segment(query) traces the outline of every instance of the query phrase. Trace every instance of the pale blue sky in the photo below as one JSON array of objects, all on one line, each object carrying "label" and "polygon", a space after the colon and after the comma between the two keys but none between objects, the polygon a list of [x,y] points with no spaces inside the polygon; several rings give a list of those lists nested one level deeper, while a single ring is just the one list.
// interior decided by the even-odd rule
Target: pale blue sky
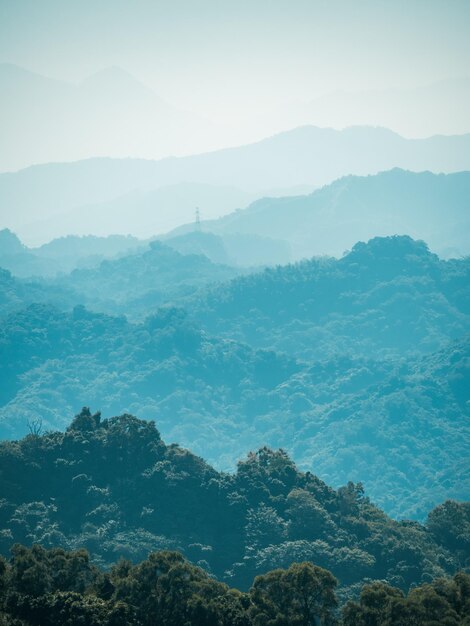
[{"label": "pale blue sky", "polygon": [[470,54],[470,2],[466,0],[357,0],[353,1],[277,0],[185,0],[160,1],[124,0],[0,0],[0,61],[16,63],[34,71],[62,79],[79,80],[101,68],[112,65],[121,66],[173,101],[180,103],[192,97],[201,106],[229,101],[248,103],[253,96],[264,101],[271,99],[308,99],[336,89],[357,90],[375,88],[418,86],[448,77],[459,77],[468,73]]},{"label": "pale blue sky", "polygon": [[[26,137],[16,148],[10,143],[10,156],[2,162],[1,169],[13,169],[37,162],[97,155],[158,157],[193,152],[249,142],[304,123],[337,128],[366,124],[384,126],[409,137],[470,132],[470,0],[168,0],[0,0],[0,63],[12,63],[46,76],[76,83],[109,66],[122,67],[170,103],[199,116],[204,140],[164,146],[158,134],[145,141],[147,129],[155,120],[133,116],[127,123],[120,112],[119,123],[133,129],[125,146],[112,146],[112,137],[119,131],[111,128],[111,139],[100,139],[103,122],[90,118],[89,128],[97,128],[79,151],[61,127],[53,137],[55,148],[39,152],[36,148],[47,144],[25,127],[24,119],[17,116],[17,126]],[[56,103],[51,95],[51,104],[25,118],[42,121]],[[13,96],[5,115],[16,115],[16,99],[25,102],[29,97]],[[422,88],[442,80],[442,87]],[[54,125],[45,131],[48,138],[54,131]]]}]

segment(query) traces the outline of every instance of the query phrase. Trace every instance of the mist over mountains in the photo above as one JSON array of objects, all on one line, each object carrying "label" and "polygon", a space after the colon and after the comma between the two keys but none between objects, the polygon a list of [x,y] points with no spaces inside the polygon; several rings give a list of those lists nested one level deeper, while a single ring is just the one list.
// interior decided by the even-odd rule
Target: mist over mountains
[{"label": "mist over mountains", "polygon": [[[264,198],[251,204],[247,209],[230,214],[218,220],[204,223],[203,229],[222,235],[238,233],[247,233],[282,239],[289,243],[293,260],[322,254],[339,256],[354,245],[358,240],[366,240],[375,236],[406,234],[426,241],[434,251],[445,257],[466,255],[470,253],[470,174],[466,172],[436,175],[430,172],[415,173],[398,169],[367,177],[350,176],[344,177],[306,196],[278,198]],[[191,227],[176,229],[177,233],[187,232]]]},{"label": "mist over mountains", "polygon": [[414,0],[393,3],[373,0],[217,2],[88,1],[0,2],[0,626],[470,626],[470,3]]},{"label": "mist over mountains", "polygon": [[[0,203],[3,225],[12,229],[27,241],[37,245],[58,236],[72,234],[66,227],[69,222],[77,234],[130,234],[151,236],[192,220],[195,207],[199,205],[204,217],[206,205],[208,217],[222,216],[246,205],[256,197],[304,193],[346,175],[367,175],[397,167],[415,171],[452,172],[470,169],[470,135],[433,137],[421,140],[406,139],[385,129],[365,127],[351,128],[341,131],[311,127],[302,127],[266,139],[254,144],[197,155],[153,161],[134,159],[93,159],[71,163],[46,164],[25,169],[15,173],[0,174]],[[107,223],[114,226],[106,231]]]},{"label": "mist over mountains", "polygon": [[[244,209],[234,209],[239,200],[245,202],[255,194],[244,193],[232,187],[214,187],[203,184],[179,184],[145,192],[133,192],[119,198],[69,211],[28,227],[19,227],[16,232],[29,232],[41,239],[48,233],[65,231],[69,223],[78,234],[90,231],[102,236],[95,238],[95,259],[91,258],[85,241],[92,242],[94,237],[57,239],[54,245],[62,251],[62,261],[47,265],[52,243],[26,250],[18,246],[15,254],[0,250],[0,260],[5,268],[23,277],[70,271],[84,263],[99,264],[99,246],[107,246],[116,253],[140,245],[145,247],[150,239],[157,235],[159,226],[189,221],[159,237],[166,244],[186,253],[202,253],[216,262],[243,267],[278,264],[318,255],[340,256],[359,240],[367,240],[375,236],[405,234],[426,241],[434,252],[446,259],[470,254],[469,229],[470,174],[466,172],[436,175],[430,172],[414,172],[395,169],[374,175],[362,176],[346,176],[307,195],[262,198],[251,203]],[[24,188],[19,186],[20,180],[34,189],[26,174],[38,171],[34,168],[15,175],[19,177],[9,191],[17,203],[24,202]],[[228,214],[214,220],[203,219],[200,226],[194,223],[194,209],[197,201],[202,208],[202,217],[219,210]],[[106,240],[102,235],[112,228],[113,232],[136,233],[140,239],[122,235]],[[86,166],[84,178],[77,177],[65,195],[88,176],[90,168]],[[82,250],[72,264],[70,259],[75,255],[67,251],[67,241],[71,250]],[[42,202],[51,200],[47,183]],[[36,265],[26,256],[26,252],[38,258]],[[124,163],[109,161],[106,166],[115,167]],[[41,206],[41,194],[39,190],[37,206]],[[92,163],[77,164],[78,169]]]},{"label": "mist over mountains", "polygon": [[[335,91],[305,102],[275,103],[260,117],[253,111],[253,119],[238,119],[234,116],[230,123],[212,120],[210,111],[197,114],[179,108],[118,66],[107,67],[76,83],[46,77],[13,64],[0,63],[0,88],[3,97],[0,106],[0,118],[9,121],[2,126],[1,140],[9,149],[0,160],[0,171],[16,170],[35,164],[56,161],[73,161],[95,157],[159,159],[165,157],[199,153],[254,141],[290,128],[314,124],[321,127],[373,126],[390,128],[407,137],[424,137],[437,134],[453,135],[462,133],[462,121],[470,104],[470,79],[466,77],[445,80],[414,88],[360,91]],[[396,166],[415,168],[409,162],[383,164],[378,162],[378,170]],[[335,172],[329,179],[316,181],[319,185],[343,174],[370,172],[350,170]],[[416,169],[433,169],[429,164]],[[399,111],[407,111],[405,120]]]},{"label": "mist over mountains", "polygon": [[[424,137],[437,134],[449,135],[462,133],[461,119],[465,119],[470,101],[470,77],[449,78],[425,85],[406,88],[372,89],[356,92],[345,90],[339,90],[297,105],[291,113],[291,119],[303,120],[307,122],[314,119],[319,126],[341,127],[343,120],[348,119],[350,124],[359,125],[374,125],[390,128],[408,137]],[[406,116],[399,117],[401,111],[406,111]]]},{"label": "mist over mountains", "polygon": [[210,148],[205,138],[214,125],[188,112],[182,111],[166,102],[128,73],[117,67],[109,67],[94,74],[78,84],[47,78],[11,64],[0,64],[0,86],[2,93],[0,117],[9,123],[2,125],[2,142],[11,148],[0,160],[0,171],[14,170],[36,163],[77,160],[97,156],[107,156],[157,158],[187,152],[190,145],[201,150]]},{"label": "mist over mountains", "polygon": [[468,488],[468,405],[469,259],[441,260],[423,244],[406,237],[389,237],[358,244],[342,259],[317,259],[230,279],[235,269],[210,262],[207,257],[181,254],[156,241],[148,250],[105,261],[97,268],[78,270],[52,281],[21,281],[4,271],[1,276],[0,352],[4,385],[0,400],[0,431],[3,437],[20,437],[38,419],[46,430],[64,426],[70,411],[86,397],[106,415],[124,411],[155,419],[166,439],[185,444],[221,468],[231,468],[247,447],[267,444],[287,448],[305,469],[311,469],[335,485],[361,479],[376,502],[395,515],[419,518],[445,494],[464,499]]}]

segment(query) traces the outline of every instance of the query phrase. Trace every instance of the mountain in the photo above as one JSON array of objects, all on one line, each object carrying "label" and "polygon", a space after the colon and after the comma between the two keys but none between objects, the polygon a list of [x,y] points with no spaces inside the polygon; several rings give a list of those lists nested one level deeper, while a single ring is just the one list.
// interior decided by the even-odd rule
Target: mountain
[{"label": "mountain", "polygon": [[200,254],[182,254],[158,241],[152,241],[148,246],[117,258],[104,260],[97,267],[77,269],[69,274],[57,278],[50,283],[75,292],[77,302],[89,305],[96,310],[141,317],[162,305],[194,294],[197,290],[210,284],[228,280],[238,275],[242,271],[229,266],[211,262],[208,257]]},{"label": "mountain", "polygon": [[[47,240],[53,237],[61,237],[70,233],[86,235],[91,232],[95,235],[109,236],[111,223],[113,234],[126,235],[131,232],[140,238],[148,238],[157,233],[162,233],[188,221],[194,222],[196,206],[203,207],[203,219],[211,219],[246,206],[260,195],[243,192],[235,187],[207,185],[200,183],[182,183],[165,186],[152,190],[133,189],[109,200],[82,205],[68,211],[35,221],[21,228],[22,236],[31,241]],[[114,185],[110,181],[110,189]]]},{"label": "mountain", "polygon": [[265,265],[287,264],[291,259],[291,252],[289,244],[281,239],[274,239],[257,235],[236,233],[222,236],[200,230],[186,231],[181,234],[169,235],[160,238],[165,244],[184,254],[203,254],[215,263],[226,263],[231,265],[249,267]]},{"label": "mountain", "polygon": [[[203,229],[221,235],[240,233],[283,239],[290,244],[293,257],[297,259],[324,254],[339,256],[359,240],[366,240],[372,237],[406,233],[417,239],[423,239],[437,252],[444,257],[470,255],[470,245],[467,235],[470,229],[470,172],[463,172],[445,175],[428,172],[415,173],[397,169],[366,177],[346,176],[306,196],[278,198],[264,198],[253,203],[247,209],[235,212],[220,219],[203,223]],[[174,235],[184,232],[190,227],[185,227],[175,230]]]},{"label": "mountain", "polygon": [[66,237],[55,239],[37,248],[29,248],[22,243],[17,236],[8,229],[2,229],[0,233],[0,267],[10,271],[17,277],[50,277],[62,273],[67,273],[78,267],[86,267],[98,265],[103,259],[127,253],[135,249],[147,247],[147,243],[132,237],[115,235],[104,237],[87,236],[81,237],[70,235]]},{"label": "mountain", "polygon": [[470,489],[467,463],[469,435],[469,340],[464,338],[433,354],[394,360],[358,356],[330,356],[308,364],[272,351],[255,349],[239,342],[213,337],[196,326],[181,309],[165,307],[139,324],[76,307],[72,312],[60,312],[44,305],[33,305],[0,321],[0,374],[3,382],[0,398],[0,436],[14,439],[28,432],[28,427],[41,421],[44,431],[66,427],[66,416],[86,397],[107,416],[117,412],[140,413],[157,421],[165,439],[187,445],[221,469],[231,469],[247,448],[267,445],[287,449],[305,470],[313,471],[337,488],[351,478],[363,482],[372,499],[394,516],[420,519],[445,496],[463,500]]},{"label": "mountain", "polygon": [[[265,195],[277,195],[276,188],[284,195],[289,188],[305,185],[315,188],[327,184],[344,175],[366,175],[396,167],[417,171],[451,172],[470,169],[470,135],[443,137],[438,136],[420,140],[406,139],[385,129],[364,127],[351,128],[340,131],[307,126],[282,133],[253,144],[191,156],[150,161],[139,159],[91,159],[74,163],[49,164],[31,167],[14,173],[0,174],[0,203],[2,224],[23,236],[22,229],[39,221],[69,212],[80,207],[105,204],[105,213],[112,214],[111,202],[117,201],[117,208],[132,204],[132,198],[125,200],[119,197],[137,191],[147,192],[158,188],[186,183],[228,188],[220,203],[219,216],[234,209],[230,201],[234,187],[248,194]],[[124,234],[136,234],[143,226],[136,223]],[[86,234],[93,234],[93,218]],[[187,214],[181,217],[181,224],[188,220]],[[200,208],[204,218],[205,210],[202,202]],[[111,234],[111,223],[108,232],[98,234]],[[158,233],[149,231],[146,236]]]},{"label": "mountain", "polygon": [[67,259],[77,264],[84,259],[92,257],[103,257],[110,258],[134,250],[145,247],[146,242],[130,236],[112,235],[105,237],[68,235],[68,236],[55,239],[39,247],[30,249],[34,254],[41,258],[54,259],[55,262]]},{"label": "mountain", "polygon": [[34,303],[46,303],[54,305],[60,308],[72,308],[76,303],[76,294],[64,287],[52,285],[46,285],[41,282],[30,280],[21,280],[12,275],[9,271],[0,267],[0,319],[21,309]]},{"label": "mountain", "polygon": [[0,230],[0,254],[3,256],[12,256],[24,254],[26,250],[25,246],[24,246],[16,235],[8,229]]},{"label": "mountain", "polygon": [[[2,504],[0,510],[2,527],[1,548],[4,555],[14,542],[43,545],[32,549],[38,558],[46,547],[88,548],[94,561],[106,566],[122,557],[136,561],[146,558],[151,551],[180,549],[191,560],[222,580],[247,590],[255,575],[306,560],[329,569],[339,579],[343,596],[355,595],[366,580],[381,580],[405,590],[437,577],[455,573],[468,559],[469,504],[448,501],[430,512],[425,526],[416,522],[392,520],[368,500],[361,485],[350,482],[336,491],[309,472],[300,472],[286,453],[264,447],[239,461],[235,474],[221,473],[187,450],[164,443],[154,424],[128,415],[104,419],[84,408],[64,432],[34,433],[18,442],[0,442]],[[12,553],[18,558],[27,551],[17,546]],[[123,562],[119,568],[128,574],[131,564]]]},{"label": "mountain", "polygon": [[462,123],[466,118],[466,112],[470,105],[470,76],[443,80],[419,87],[404,89],[370,90],[359,92],[337,91],[296,106],[292,105],[289,111],[285,111],[286,118],[297,123],[314,123],[320,126],[331,126],[340,128],[346,125],[375,125],[390,128],[408,137],[424,137],[435,134],[450,135],[462,132]]},{"label": "mountain", "polygon": [[441,260],[423,243],[404,236],[371,239],[367,244],[359,242],[341,259],[321,258],[268,269],[263,272],[240,277],[199,294],[186,304],[192,318],[209,332],[220,336],[245,342],[257,347],[275,349],[306,360],[320,359],[337,354],[360,355],[371,357],[398,357],[408,354],[426,353],[441,348],[470,331],[470,259]]},{"label": "mountain", "polygon": [[0,63],[0,87],[2,94],[0,118],[9,122],[2,125],[1,142],[10,147],[0,160],[0,170],[11,171],[37,163],[75,160],[98,156],[124,157],[137,155],[147,158],[159,158],[173,154],[188,152],[191,146],[199,146],[199,150],[208,149],[207,134],[212,125],[189,113],[179,110],[166,102],[128,73],[117,67],[106,68],[78,84],[55,80],[35,74],[15,65]]}]

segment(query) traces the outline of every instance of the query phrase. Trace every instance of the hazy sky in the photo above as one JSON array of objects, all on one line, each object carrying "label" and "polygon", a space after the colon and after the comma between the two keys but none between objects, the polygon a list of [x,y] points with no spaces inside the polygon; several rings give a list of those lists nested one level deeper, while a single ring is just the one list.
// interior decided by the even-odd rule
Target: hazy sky
[{"label": "hazy sky", "polygon": [[470,2],[466,0],[327,0],[231,0],[151,0],[0,0],[0,62],[11,62],[51,77],[78,81],[106,66],[117,65],[127,70],[173,103],[211,115],[250,114],[272,101],[307,100],[334,90],[361,90],[379,88],[420,86],[441,79],[467,76],[470,57]]},{"label": "hazy sky", "polygon": [[[338,129],[358,125],[386,127],[406,137],[422,138],[437,134],[452,135],[470,133],[470,0],[206,0],[0,0],[0,64],[12,64],[64,83],[37,79],[9,65],[0,66],[0,171],[10,171],[38,163],[76,160],[96,156],[159,158],[198,153],[256,141],[279,132],[307,124]],[[81,85],[86,78],[112,66],[123,69],[127,74],[114,70]],[[132,75],[170,105],[162,104],[128,76]]]}]

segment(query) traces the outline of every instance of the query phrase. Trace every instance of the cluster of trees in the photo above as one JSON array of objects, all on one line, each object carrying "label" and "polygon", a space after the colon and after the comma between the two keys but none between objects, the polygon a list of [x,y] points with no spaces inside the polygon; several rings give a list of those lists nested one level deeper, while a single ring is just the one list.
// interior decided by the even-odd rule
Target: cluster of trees
[{"label": "cluster of trees", "polygon": [[394,358],[413,353],[426,353],[444,347],[450,340],[459,338],[470,331],[470,259],[443,260],[431,253],[424,242],[415,241],[405,235],[373,239],[367,243],[358,243],[342,259],[325,258],[313,259],[292,265],[268,268],[264,272],[237,278],[221,286],[214,287],[192,299],[188,309],[197,321],[212,333],[246,342],[255,347],[267,347],[309,360],[321,359],[335,353]]},{"label": "cluster of trees", "polygon": [[[156,241],[149,249],[50,281],[22,281],[0,269],[0,435],[19,439],[0,442],[0,550],[7,558],[14,543],[33,547],[15,547],[9,563],[0,561],[0,626],[63,624],[184,624],[280,626],[343,622],[345,626],[468,624],[470,548],[470,502],[460,502],[470,491],[467,463],[470,401],[470,260],[441,261],[422,243],[401,236],[358,243],[342,260],[319,259],[238,278],[206,289],[207,284],[232,278],[237,272],[200,256],[184,256]],[[182,443],[215,464],[216,468],[176,444],[165,445],[153,422],[132,417],[131,412],[157,421],[165,439]],[[84,409],[66,429],[68,417],[85,399],[114,419]],[[236,464],[244,450],[260,448]],[[335,608],[337,601],[345,607],[341,616]],[[78,302],[108,313],[90,311]]]},{"label": "cluster of trees", "polygon": [[470,622],[470,575],[463,573],[456,574],[453,579],[440,579],[413,589],[407,596],[400,590],[380,582],[364,585],[359,602],[350,601],[339,611],[335,590],[337,581],[329,571],[307,562],[291,564],[288,569],[277,569],[255,578],[249,591],[242,592],[216,580],[201,568],[190,563],[178,552],[166,551],[153,553],[138,565],[122,559],[105,573],[92,564],[85,550],[68,552],[58,548],[47,550],[37,545],[30,548],[15,544],[9,563],[0,558],[0,625],[5,626],[48,626],[84,624],[88,626],[426,626],[467,626]]},{"label": "cluster of trees", "polygon": [[238,275],[241,271],[227,265],[214,263],[202,254],[183,254],[159,241],[153,241],[145,251],[115,259],[105,260],[97,268],[77,269],[70,274],[56,280],[51,283],[75,291],[77,303],[91,305],[96,310],[114,314],[124,314],[130,317],[144,317],[149,311],[168,302],[176,302],[196,293],[200,289],[210,284],[229,280]]},{"label": "cluster of trees", "polygon": [[339,594],[342,599],[355,595],[366,580],[382,580],[405,591],[412,585],[422,584],[470,566],[470,504],[448,501],[431,512],[425,525],[416,522],[391,520],[365,497],[362,485],[351,482],[335,491],[311,473],[300,472],[285,452],[262,448],[239,463],[235,474],[219,473],[200,458],[173,444],[166,446],[153,423],[127,415],[106,420],[84,408],[65,432],[32,434],[19,441],[0,443],[0,494],[0,549],[5,556],[14,543],[71,549],[86,547],[96,563],[107,567],[122,556],[136,562],[156,550],[179,550],[195,563],[231,586],[247,589],[255,576],[280,567],[288,568],[292,562],[309,561],[330,570],[339,581]]},{"label": "cluster of trees", "polygon": [[2,625],[35,625],[42,626],[85,623],[89,626],[245,626],[267,623],[309,625],[318,623],[332,625],[336,623],[334,613],[337,603],[334,591],[337,582],[330,573],[309,563],[293,564],[287,571],[279,570],[257,577],[249,593],[241,592],[217,581],[200,568],[190,564],[180,553],[167,551],[152,554],[137,566],[122,559],[105,574],[91,564],[86,551],[67,552],[59,549],[46,550],[37,545],[29,549],[16,544],[13,548],[10,562],[0,561],[0,601],[4,612]]},{"label": "cluster of trees", "polygon": [[73,307],[76,299],[75,295],[69,290],[60,286],[48,285],[32,280],[21,280],[13,276],[10,271],[0,267],[0,320],[8,316],[24,309],[25,307],[34,303],[47,303],[55,306],[61,309]]},{"label": "cluster of trees", "polygon": [[20,437],[28,432],[28,423],[42,419],[44,429],[65,428],[69,417],[85,400],[108,416],[128,412],[156,420],[166,440],[185,444],[221,469],[231,469],[246,450],[264,445],[287,448],[302,468],[314,471],[336,487],[350,480],[365,482],[368,494],[390,514],[423,520],[428,510],[447,497],[463,499],[470,491],[465,462],[469,437],[470,341],[464,338],[435,354],[395,361],[342,355],[309,364],[284,355],[207,335],[182,308],[164,307],[141,323],[131,323],[124,318],[93,313],[80,306],[68,313],[43,305],[33,305],[0,321],[0,434],[4,437]]}]

